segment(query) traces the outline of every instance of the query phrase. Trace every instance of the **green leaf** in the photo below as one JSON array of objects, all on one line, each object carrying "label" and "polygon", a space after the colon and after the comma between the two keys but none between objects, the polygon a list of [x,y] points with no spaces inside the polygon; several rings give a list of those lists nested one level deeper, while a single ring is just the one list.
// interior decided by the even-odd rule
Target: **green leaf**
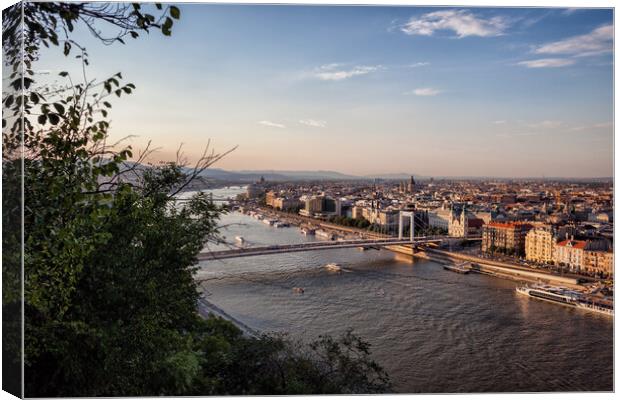
[{"label": "green leaf", "polygon": [[64,77],[68,76],[68,72],[64,71],[63,71],[59,73],[59,76]]},{"label": "green leaf", "polygon": [[47,120],[47,116],[45,115],[40,115],[37,120],[39,124],[43,125],[45,124]]},{"label": "green leaf", "polygon": [[60,119],[58,115],[59,114],[50,113],[48,116],[49,120],[51,124],[56,125],[59,123]]},{"label": "green leaf", "polygon": [[62,105],[58,103],[54,103],[53,105],[55,109],[56,109],[59,114],[64,114],[65,110],[63,106]]},{"label": "green leaf", "polygon": [[178,19],[180,18],[180,11],[178,7],[174,6],[170,6],[170,14],[173,18]]}]

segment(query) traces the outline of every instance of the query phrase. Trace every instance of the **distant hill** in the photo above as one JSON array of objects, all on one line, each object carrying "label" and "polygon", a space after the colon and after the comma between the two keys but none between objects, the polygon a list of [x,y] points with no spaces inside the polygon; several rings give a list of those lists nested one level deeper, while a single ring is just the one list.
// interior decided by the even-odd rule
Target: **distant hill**
[{"label": "distant hill", "polygon": [[396,180],[409,180],[411,176],[414,176],[414,179],[421,179],[422,177],[414,174],[408,173],[390,173],[386,174],[368,175],[364,176],[365,179],[373,179]]},{"label": "distant hill", "polygon": [[[376,179],[393,180],[408,180],[412,174],[404,173],[383,174],[360,176],[341,173],[336,171],[326,170],[315,170],[317,171],[305,170],[296,171],[288,170],[248,170],[230,171],[214,168],[206,170],[203,174],[206,178],[233,181],[254,181],[260,179],[261,176],[270,181],[309,180],[372,180]],[[414,174],[414,179],[423,179],[423,178]]]},{"label": "distant hill", "polygon": [[236,182],[247,182],[256,181],[263,177],[268,181],[312,180],[356,180],[367,179],[363,177],[343,174],[335,171],[289,171],[267,170],[251,170],[229,171],[213,168],[211,168],[204,171],[202,175],[208,178]]},{"label": "distant hill", "polygon": [[363,179],[363,177],[345,174],[335,171],[323,170],[311,171],[271,170],[250,170],[242,171],[244,170],[235,172],[243,174],[256,174],[262,176],[264,176],[266,180],[268,176],[272,176],[275,178],[286,177],[287,179],[312,180],[338,180]]}]

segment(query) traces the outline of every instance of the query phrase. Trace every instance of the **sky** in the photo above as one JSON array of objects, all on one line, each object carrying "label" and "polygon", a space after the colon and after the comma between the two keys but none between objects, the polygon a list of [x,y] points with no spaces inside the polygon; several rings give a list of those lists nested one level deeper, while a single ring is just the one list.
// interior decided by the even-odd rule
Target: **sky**
[{"label": "sky", "polygon": [[[78,41],[87,47],[90,58],[89,77],[104,78],[118,72],[137,87],[133,95],[114,100],[110,117],[112,138],[136,135],[128,143],[139,150],[150,140],[158,149],[153,158],[172,160],[180,143],[190,161],[196,158],[209,140],[217,152],[240,146],[214,166],[230,170],[333,170],[350,174],[408,173],[429,176],[572,177],[604,177],[613,176],[613,14],[611,9],[513,8],[439,8],[367,6],[290,6],[179,4],[181,19],[174,24],[170,38],[157,33],[121,44],[102,45],[83,29],[76,31]],[[57,48],[43,53],[38,68],[54,77],[63,69],[77,77],[81,68],[76,60],[64,57]]]}]

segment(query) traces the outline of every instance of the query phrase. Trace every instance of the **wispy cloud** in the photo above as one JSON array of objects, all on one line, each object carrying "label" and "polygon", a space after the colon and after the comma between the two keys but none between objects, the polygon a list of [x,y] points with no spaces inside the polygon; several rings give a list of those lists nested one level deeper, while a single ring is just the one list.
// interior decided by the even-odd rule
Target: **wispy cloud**
[{"label": "wispy cloud", "polygon": [[401,31],[409,35],[416,35],[431,36],[437,31],[446,30],[454,32],[458,38],[463,38],[469,36],[489,37],[502,35],[509,25],[507,19],[500,16],[496,16],[489,18],[485,18],[475,14],[467,10],[454,10],[448,10],[436,11],[419,16],[410,18],[408,22],[401,27]]},{"label": "wispy cloud", "polygon": [[567,8],[563,10],[562,10],[561,14],[567,16],[571,15],[579,10],[579,8]]},{"label": "wispy cloud", "polygon": [[495,124],[504,124],[508,121],[504,120],[497,120],[492,122]]},{"label": "wispy cloud", "polygon": [[575,60],[566,58],[545,58],[541,59],[526,60],[519,62],[516,64],[530,68],[553,68],[569,66],[575,64]]},{"label": "wispy cloud", "polygon": [[613,126],[612,122],[604,122],[602,123],[598,123],[593,125],[594,128],[598,128],[599,129],[604,128],[608,128],[613,127]]},{"label": "wispy cloud", "polygon": [[320,120],[309,119],[305,119],[303,120],[299,120],[299,123],[305,125],[313,127],[322,128],[323,128],[327,125],[326,121]]},{"label": "wispy cloud", "polygon": [[438,89],[428,87],[424,88],[419,88],[403,93],[407,95],[426,96],[434,96],[439,94],[443,92],[442,91]]},{"label": "wispy cloud", "polygon": [[554,129],[562,127],[565,124],[561,121],[555,120],[546,120],[538,122],[537,122],[526,125],[531,128],[542,129]]},{"label": "wispy cloud", "polygon": [[430,63],[428,62],[417,62],[415,63],[414,63],[407,65],[407,67],[412,68],[416,68],[430,65]]},{"label": "wispy cloud", "polygon": [[570,129],[572,131],[580,131],[592,129],[605,129],[614,127],[612,122],[603,122],[601,123],[597,123],[590,125],[584,125],[576,126]]},{"label": "wispy cloud", "polygon": [[565,39],[541,45],[535,48],[534,53],[541,54],[550,54],[559,55],[557,54],[571,55],[575,57],[583,57],[613,52],[613,25],[610,24],[601,26],[586,34],[575,36]]},{"label": "wispy cloud", "polygon": [[313,75],[320,80],[333,81],[338,81],[350,78],[356,76],[365,75],[376,71],[382,68],[382,65],[369,66],[365,65],[361,65],[348,68],[344,68],[343,64],[333,63],[320,66],[321,67],[316,68]]},{"label": "wispy cloud", "polygon": [[543,134],[540,132],[523,132],[519,133],[502,133],[496,134],[496,137],[505,138],[523,137],[532,136],[537,136]]},{"label": "wispy cloud", "polygon": [[261,120],[263,121],[259,121],[258,124],[265,126],[277,128],[283,129],[281,128],[286,128],[286,126],[282,124],[266,120]]}]

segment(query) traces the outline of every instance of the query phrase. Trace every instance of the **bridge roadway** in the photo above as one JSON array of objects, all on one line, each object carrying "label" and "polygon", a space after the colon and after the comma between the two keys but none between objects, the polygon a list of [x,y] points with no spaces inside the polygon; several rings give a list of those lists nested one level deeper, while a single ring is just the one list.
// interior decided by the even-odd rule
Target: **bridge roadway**
[{"label": "bridge roadway", "polygon": [[199,253],[198,258],[200,261],[264,255],[299,252],[323,250],[360,247],[380,247],[413,244],[413,245],[440,241],[449,238],[444,236],[428,236],[426,237],[416,237],[413,243],[409,238],[405,239],[390,238],[388,239],[362,239],[335,241],[313,242],[285,245],[276,245],[256,247],[241,248]]}]

